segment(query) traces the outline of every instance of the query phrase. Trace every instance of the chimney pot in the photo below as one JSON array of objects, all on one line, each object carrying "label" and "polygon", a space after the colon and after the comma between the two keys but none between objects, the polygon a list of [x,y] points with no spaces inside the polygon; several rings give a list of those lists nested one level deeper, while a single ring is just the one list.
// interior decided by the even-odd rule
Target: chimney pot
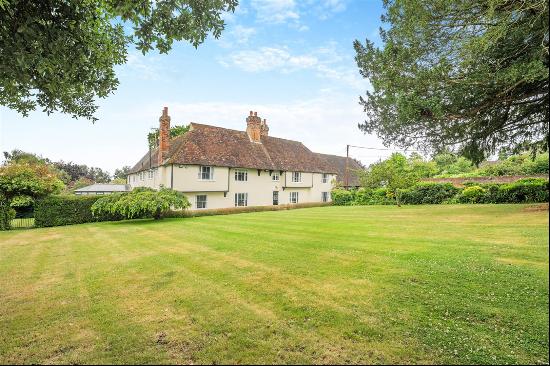
[{"label": "chimney pot", "polygon": [[257,112],[254,112],[254,116],[257,116]]}]

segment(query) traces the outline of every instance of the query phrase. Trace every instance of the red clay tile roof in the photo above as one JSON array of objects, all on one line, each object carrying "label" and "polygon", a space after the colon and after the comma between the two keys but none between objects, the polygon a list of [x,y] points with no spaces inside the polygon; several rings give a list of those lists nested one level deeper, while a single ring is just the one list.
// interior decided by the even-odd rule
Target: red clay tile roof
[{"label": "red clay tile roof", "polygon": [[[345,180],[346,162],[347,158],[340,156],[317,153],[318,157],[323,160],[334,169],[337,173],[337,181],[343,185]],[[359,176],[358,172],[365,169],[358,161],[350,157],[348,163],[349,174],[349,178],[348,187],[358,187],[360,184]]]},{"label": "red clay tile roof", "polygon": [[[335,166],[311,151],[300,142],[272,137],[261,137],[262,143],[255,143],[250,140],[246,132],[195,123],[191,123],[191,129],[186,133],[171,140],[168,156],[163,165],[168,164],[209,165],[216,166],[304,172],[335,173],[339,172]],[[142,159],[131,169],[130,174],[158,166],[157,159],[158,147],[150,152],[146,153]]]}]

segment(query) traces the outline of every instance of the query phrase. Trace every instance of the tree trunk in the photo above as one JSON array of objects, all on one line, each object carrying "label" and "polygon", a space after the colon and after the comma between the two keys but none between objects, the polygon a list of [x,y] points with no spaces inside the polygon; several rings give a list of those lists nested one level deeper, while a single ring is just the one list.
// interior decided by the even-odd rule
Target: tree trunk
[{"label": "tree trunk", "polygon": [[400,196],[399,190],[398,188],[395,192],[396,202],[398,207],[401,207]]}]

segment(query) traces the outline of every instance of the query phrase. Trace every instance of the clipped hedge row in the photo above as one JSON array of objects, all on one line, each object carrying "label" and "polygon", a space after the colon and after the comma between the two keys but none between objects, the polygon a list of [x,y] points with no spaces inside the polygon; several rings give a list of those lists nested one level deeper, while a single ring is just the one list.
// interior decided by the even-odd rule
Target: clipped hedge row
[{"label": "clipped hedge row", "polygon": [[455,197],[461,190],[450,183],[434,183],[426,182],[424,183],[420,183],[409,189],[401,190],[401,200],[403,204],[441,204]]},{"label": "clipped hedge row", "polygon": [[8,201],[1,196],[0,197],[0,231],[9,230],[11,227],[11,221],[15,216],[15,210],[11,208]]},{"label": "clipped hedge row", "polygon": [[69,225],[91,222],[119,220],[121,218],[113,215],[104,215],[96,217],[92,215],[91,207],[96,201],[102,197],[100,194],[95,196],[50,196],[36,202],[34,211],[35,223],[35,227],[47,227]]},{"label": "clipped hedge row", "polygon": [[497,184],[466,184],[466,186],[456,200],[461,203],[540,203],[549,201],[549,181],[541,178],[526,178],[513,183]]},{"label": "clipped hedge row", "polygon": [[[404,189],[399,191],[402,204],[431,204],[454,203],[540,203],[549,201],[549,181],[541,178],[526,178],[513,183],[501,183],[479,184],[467,183],[464,188],[458,188],[449,183],[439,183],[427,182],[419,183],[408,189]],[[353,191],[338,189],[332,190],[332,197],[334,205],[376,205],[397,204],[394,195],[385,188],[370,190],[361,188]]]},{"label": "clipped hedge row", "polygon": [[269,211],[276,211],[296,209],[302,208],[321,207],[333,205],[330,201],[326,203],[307,203],[291,204],[272,206],[257,206],[235,207],[216,209],[185,210],[171,211],[167,212],[163,217],[168,218],[194,217],[232,214],[243,213]]},{"label": "clipped hedge row", "polygon": [[334,189],[331,193],[332,200],[334,205],[344,206],[357,205],[390,205],[395,204],[395,196],[385,188],[369,189],[361,188],[360,189],[354,190]]}]

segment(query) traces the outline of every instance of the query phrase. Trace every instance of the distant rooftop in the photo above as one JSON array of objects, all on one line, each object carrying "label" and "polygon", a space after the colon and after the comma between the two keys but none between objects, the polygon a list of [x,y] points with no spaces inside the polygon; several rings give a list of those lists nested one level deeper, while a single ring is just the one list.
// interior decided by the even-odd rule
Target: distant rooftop
[{"label": "distant rooftop", "polygon": [[77,189],[74,191],[75,193],[94,192],[126,192],[130,190],[130,189],[129,185],[121,184],[102,184],[96,183],[98,184],[93,184],[88,186]]}]

